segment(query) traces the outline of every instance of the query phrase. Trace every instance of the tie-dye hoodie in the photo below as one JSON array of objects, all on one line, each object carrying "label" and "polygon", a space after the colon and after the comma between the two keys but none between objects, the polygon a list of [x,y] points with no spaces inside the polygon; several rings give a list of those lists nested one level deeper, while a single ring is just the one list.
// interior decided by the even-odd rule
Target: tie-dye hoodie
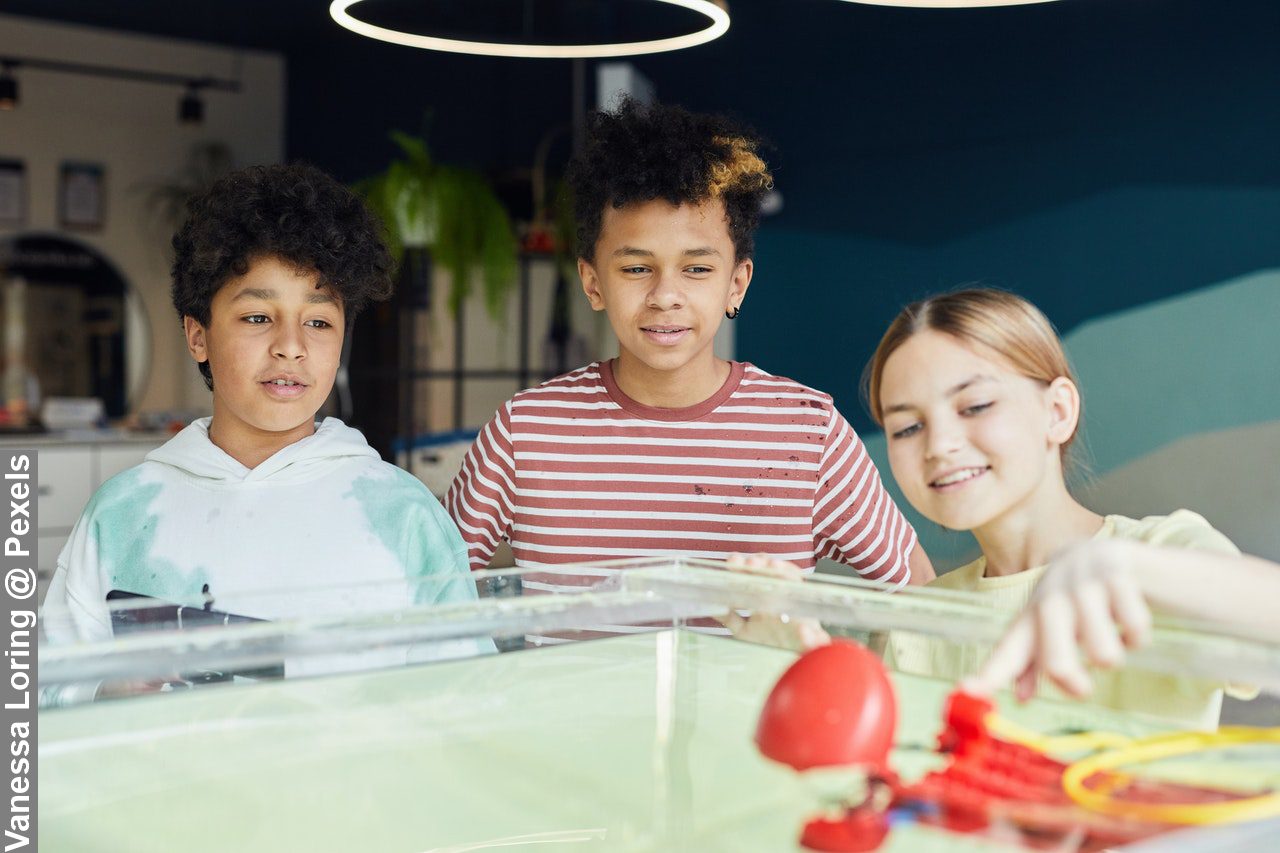
[{"label": "tie-dye hoodie", "polygon": [[[109,639],[113,628],[105,597],[112,589],[171,602],[270,620],[393,609],[412,603],[464,601],[476,598],[462,538],[440,504],[416,478],[381,460],[359,432],[330,417],[313,434],[285,448],[250,470],[209,441],[207,418],[195,422],[146,457],[145,462],[107,481],[90,500],[59,557],[41,615],[47,638],[54,642]],[[420,585],[405,582],[433,575]]]}]

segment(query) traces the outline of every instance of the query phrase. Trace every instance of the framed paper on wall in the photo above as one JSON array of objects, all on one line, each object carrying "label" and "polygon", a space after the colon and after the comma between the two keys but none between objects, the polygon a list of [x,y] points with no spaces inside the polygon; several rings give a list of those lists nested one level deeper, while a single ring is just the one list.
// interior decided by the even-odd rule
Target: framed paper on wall
[{"label": "framed paper on wall", "polygon": [[26,216],[26,176],[25,165],[21,160],[0,158],[0,225],[24,225]]},{"label": "framed paper on wall", "polygon": [[61,167],[58,199],[60,222],[63,227],[84,230],[95,230],[102,227],[105,216],[105,168],[99,164],[64,162]]}]

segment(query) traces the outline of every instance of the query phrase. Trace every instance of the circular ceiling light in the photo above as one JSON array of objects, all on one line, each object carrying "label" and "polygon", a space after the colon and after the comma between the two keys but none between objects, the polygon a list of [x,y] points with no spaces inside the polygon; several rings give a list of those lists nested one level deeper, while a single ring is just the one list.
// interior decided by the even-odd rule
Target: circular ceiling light
[{"label": "circular ceiling light", "polygon": [[1022,5],[1051,2],[1055,0],[845,0],[845,2],[852,2],[867,5],[919,8],[971,8]]},{"label": "circular ceiling light", "polygon": [[643,41],[606,44],[551,45],[472,41],[413,34],[380,27],[357,19],[347,11],[362,0],[333,0],[329,8],[330,16],[341,26],[360,35],[400,45],[433,50],[480,55],[527,58],[601,58],[640,55],[682,49],[709,42],[723,35],[729,28],[730,20],[725,4],[719,0],[650,0],[685,8],[700,13],[710,20],[705,29],[674,37]]}]

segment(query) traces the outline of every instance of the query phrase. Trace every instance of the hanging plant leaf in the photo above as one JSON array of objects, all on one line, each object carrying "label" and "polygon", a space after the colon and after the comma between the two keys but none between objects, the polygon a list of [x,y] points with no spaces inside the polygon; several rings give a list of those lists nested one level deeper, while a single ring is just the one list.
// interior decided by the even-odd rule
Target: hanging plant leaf
[{"label": "hanging plant leaf", "polygon": [[509,216],[483,176],[471,170],[435,163],[424,140],[395,130],[390,137],[404,157],[392,161],[384,172],[355,185],[387,227],[389,247],[399,262],[406,248],[426,249],[452,282],[447,305],[454,315],[469,296],[475,279],[480,278],[485,309],[496,321],[502,318],[507,300],[518,283],[518,246]]}]

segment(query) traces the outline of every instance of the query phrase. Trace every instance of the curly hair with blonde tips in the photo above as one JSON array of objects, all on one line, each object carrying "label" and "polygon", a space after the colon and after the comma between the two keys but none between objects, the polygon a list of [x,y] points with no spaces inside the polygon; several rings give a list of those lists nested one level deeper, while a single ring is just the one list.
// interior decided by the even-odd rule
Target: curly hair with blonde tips
[{"label": "curly hair with blonde tips", "polygon": [[592,261],[607,205],[619,210],[629,205],[661,199],[675,205],[700,204],[716,198],[724,203],[730,236],[738,259],[750,258],[754,250],[754,232],[759,224],[762,197],[774,186],[771,173],[758,151],[762,143],[758,136],[724,116],[694,113],[675,105],[642,105],[631,99],[623,99],[615,110],[597,112],[590,120],[586,145],[570,164],[568,179],[573,195],[579,257]]},{"label": "curly hair with blonde tips", "polygon": [[726,146],[729,154],[725,159],[711,162],[708,188],[712,197],[718,197],[727,193],[748,191],[754,189],[767,191],[773,187],[772,177],[766,164],[756,151],[756,143],[744,137],[720,137],[714,140],[718,144]]}]

